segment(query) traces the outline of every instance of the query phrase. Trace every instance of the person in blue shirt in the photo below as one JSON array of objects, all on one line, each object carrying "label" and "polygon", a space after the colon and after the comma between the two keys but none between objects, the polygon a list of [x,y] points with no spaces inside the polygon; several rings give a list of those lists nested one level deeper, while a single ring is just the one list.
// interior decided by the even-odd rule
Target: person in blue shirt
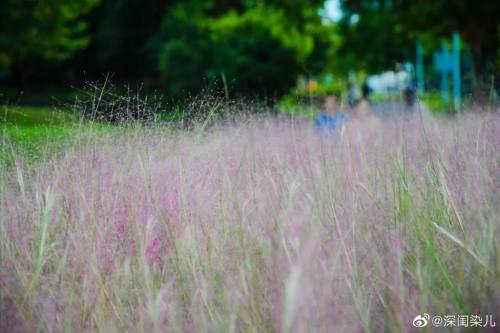
[{"label": "person in blue shirt", "polygon": [[337,98],[334,96],[326,96],[324,104],[323,111],[320,115],[315,118],[314,123],[317,132],[322,133],[330,133],[341,132],[344,126],[348,119],[347,113],[341,111]]}]

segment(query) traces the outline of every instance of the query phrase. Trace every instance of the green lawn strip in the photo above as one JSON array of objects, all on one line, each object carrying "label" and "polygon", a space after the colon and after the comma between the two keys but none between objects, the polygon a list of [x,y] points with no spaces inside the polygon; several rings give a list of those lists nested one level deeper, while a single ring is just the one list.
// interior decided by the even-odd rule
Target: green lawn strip
[{"label": "green lawn strip", "polygon": [[55,154],[62,151],[68,142],[77,138],[84,140],[95,140],[99,138],[104,138],[109,134],[121,134],[132,135],[137,131],[141,131],[145,128],[152,133],[162,134],[167,134],[177,131],[174,128],[162,126],[142,126],[138,125],[128,126],[118,126],[110,124],[83,121],[71,123],[23,125],[0,124],[0,167],[8,167],[14,165],[16,160],[21,160],[26,164],[36,164],[45,161]]},{"label": "green lawn strip", "polygon": [[78,116],[75,112],[68,109],[60,109],[43,107],[21,106],[0,106],[0,124],[10,125],[29,126],[44,124],[59,124],[78,121]]},{"label": "green lawn strip", "polygon": [[57,149],[68,136],[80,125],[77,121],[78,117],[76,113],[67,109],[60,109],[43,107],[23,106],[8,106],[4,105],[0,107],[0,164],[6,166],[13,165],[16,159],[21,159],[27,163],[33,163],[39,160],[47,154]]},{"label": "green lawn strip", "polygon": [[0,129],[0,163],[7,166],[13,165],[16,159],[21,159],[25,163],[31,164],[39,161],[60,149],[67,138],[78,129],[76,126],[62,124],[58,125],[42,125],[21,126],[15,125],[3,125]]}]

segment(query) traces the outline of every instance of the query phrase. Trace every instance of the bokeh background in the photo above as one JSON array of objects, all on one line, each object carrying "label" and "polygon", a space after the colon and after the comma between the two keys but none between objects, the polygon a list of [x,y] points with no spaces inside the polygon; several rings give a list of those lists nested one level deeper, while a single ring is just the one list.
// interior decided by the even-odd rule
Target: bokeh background
[{"label": "bokeh background", "polygon": [[94,82],[109,77],[116,83],[142,87],[145,91],[156,91],[168,99],[175,101],[206,91],[225,91],[232,97],[258,97],[276,101],[287,95],[338,93],[345,91],[349,82],[359,85],[370,75],[379,75],[375,90],[384,93],[401,90],[401,84],[393,82],[401,70],[409,74],[402,79],[409,81],[414,76],[411,65],[415,63],[415,46],[418,41],[423,46],[426,90],[439,89],[439,75],[433,67],[433,55],[443,42],[451,47],[451,34],[458,33],[461,39],[463,94],[472,98],[488,102],[496,98],[499,87],[500,49],[500,2],[492,0],[427,0],[421,1],[399,0],[176,0],[3,0],[0,12],[0,96],[3,104],[53,105],[54,101],[67,101],[86,82]]}]

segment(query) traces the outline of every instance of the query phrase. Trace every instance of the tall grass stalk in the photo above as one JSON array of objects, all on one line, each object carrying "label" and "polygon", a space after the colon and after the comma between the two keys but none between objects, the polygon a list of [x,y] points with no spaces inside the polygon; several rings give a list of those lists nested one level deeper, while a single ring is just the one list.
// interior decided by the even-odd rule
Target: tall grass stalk
[{"label": "tall grass stalk", "polygon": [[350,332],[413,331],[412,320],[417,314],[498,314],[500,294],[499,272],[500,172],[500,117],[499,113],[464,114],[451,118],[414,117],[388,120],[380,125],[351,121],[340,135],[318,136],[306,120],[259,117],[214,125],[210,118],[193,131],[173,130],[156,125],[119,127],[106,130],[83,125],[58,154],[51,154],[36,164],[27,164],[17,155],[15,164],[0,167],[0,332],[64,331],[227,332]]}]

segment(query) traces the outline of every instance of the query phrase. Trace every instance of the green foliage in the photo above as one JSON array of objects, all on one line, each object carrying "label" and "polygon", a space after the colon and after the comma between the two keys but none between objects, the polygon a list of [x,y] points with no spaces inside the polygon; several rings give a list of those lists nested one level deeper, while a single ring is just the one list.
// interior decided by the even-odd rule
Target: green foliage
[{"label": "green foliage", "polygon": [[459,32],[466,42],[472,49],[476,70],[480,74],[491,70],[500,47],[500,40],[498,36],[499,25],[497,17],[500,10],[500,3],[496,1],[486,1],[479,3],[473,0],[456,1],[452,0],[431,0],[421,1],[399,0],[393,1],[367,0],[341,0],[344,16],[341,22],[342,45],[339,50],[339,57],[345,62],[344,67],[364,68],[368,70],[377,70],[393,67],[394,63],[403,60],[413,59],[415,40],[419,38],[427,49],[434,49],[439,43],[441,39],[450,36],[455,31]]},{"label": "green foliage", "polygon": [[319,111],[318,107],[311,103],[301,103],[301,99],[294,95],[290,94],[281,99],[278,107],[280,111],[285,114],[290,114],[294,116],[298,116],[308,118],[313,118]]},{"label": "green foliage", "polygon": [[308,58],[313,52],[315,44],[314,30],[309,27],[314,23],[319,24],[319,15],[310,15],[310,8],[317,8],[320,2],[314,4],[298,1],[294,7],[273,2],[244,2],[231,5],[215,1],[202,4],[198,1],[189,1],[170,7],[163,19],[160,31],[152,40],[151,47],[157,56],[156,60],[162,80],[172,95],[177,96],[187,93],[198,93],[204,86],[225,80],[231,90],[237,93],[268,95],[281,94],[293,86],[296,77],[306,64]]},{"label": "green foliage", "polygon": [[179,1],[173,0],[168,1],[160,0],[104,0],[89,16],[92,44],[88,52],[84,54],[84,64],[92,64],[97,75],[104,73],[120,73],[121,79],[142,78],[154,75],[156,67],[153,60],[155,50],[149,48],[151,39],[159,29],[167,8]]},{"label": "green foliage", "polygon": [[0,124],[24,126],[29,126],[46,124],[61,124],[73,121],[77,118],[73,113],[68,110],[59,110],[51,108],[35,107],[25,107],[15,106],[17,107],[0,106]]},{"label": "green foliage", "polygon": [[422,98],[422,100],[432,113],[441,115],[450,113],[453,109],[453,104],[451,100],[447,102],[443,100],[442,95],[438,92],[428,92]]},{"label": "green foliage", "polygon": [[387,69],[393,67],[395,63],[412,58],[413,53],[414,41],[397,21],[392,10],[360,10],[360,13],[347,11],[339,27],[339,32],[342,37],[337,54],[338,60],[333,65],[333,69],[337,71],[346,71],[351,69],[362,70],[370,72],[375,72]]},{"label": "green foliage", "polygon": [[[454,107],[453,102],[452,96],[451,95],[448,101],[444,100],[440,92],[434,91],[436,92],[426,92],[421,99],[427,108],[435,115],[446,115],[451,114],[457,112]],[[461,103],[463,108],[470,108],[472,105],[470,97],[465,96]]]},{"label": "green foliage", "polygon": [[[65,109],[73,104],[75,100],[82,96],[82,92],[74,89],[56,89],[52,87],[45,87],[45,89],[33,89],[28,87],[27,89],[12,88],[0,89],[0,110],[1,110],[8,105],[15,105],[16,110],[20,106],[35,106],[39,107],[54,106]],[[49,107],[41,109],[51,110]]]},{"label": "green foliage", "polygon": [[498,73],[500,61],[497,14],[500,10],[499,1],[486,1],[479,4],[473,0],[456,1],[450,0],[424,1],[394,0],[340,0],[343,16],[340,22],[329,22],[320,15],[324,0],[107,0],[47,0],[29,1],[5,0],[0,11],[0,74],[2,84],[24,86],[51,83],[57,86],[78,86],[82,79],[94,81],[102,78],[103,74],[111,73],[115,82],[144,83],[146,87],[160,88],[172,97],[196,95],[206,88],[223,90],[232,96],[251,95],[265,95],[272,98],[287,92],[294,84],[298,75],[313,76],[327,72],[344,75],[351,70],[374,72],[394,67],[395,63],[414,59],[414,44],[417,37],[422,42],[427,55],[445,38],[458,31],[470,49],[477,74]]},{"label": "green foliage", "polygon": [[98,80],[104,74],[111,73],[115,82],[144,83],[149,87],[161,87],[164,92],[175,98],[199,94],[204,88],[224,90],[234,95],[259,95],[274,96],[282,94],[294,85],[297,74],[303,71],[318,72],[324,69],[322,62],[330,41],[327,35],[328,30],[322,25],[319,10],[323,5],[323,0],[306,1],[302,0],[283,1],[267,0],[184,0],[81,0],[69,2],[50,0],[34,2],[21,2],[9,0],[5,10],[0,15],[2,30],[0,41],[0,71],[10,72],[8,79],[13,83],[25,85],[28,77],[35,82],[69,82],[78,86],[82,73],[86,80]]},{"label": "green foliage", "polygon": [[66,59],[76,51],[85,47],[90,43],[87,33],[87,24],[81,17],[98,4],[100,0],[74,0],[70,1],[58,0],[25,1],[7,0],[2,3],[2,9],[0,13],[0,75],[7,73],[14,63],[34,58],[41,58],[47,60],[58,61]]}]

